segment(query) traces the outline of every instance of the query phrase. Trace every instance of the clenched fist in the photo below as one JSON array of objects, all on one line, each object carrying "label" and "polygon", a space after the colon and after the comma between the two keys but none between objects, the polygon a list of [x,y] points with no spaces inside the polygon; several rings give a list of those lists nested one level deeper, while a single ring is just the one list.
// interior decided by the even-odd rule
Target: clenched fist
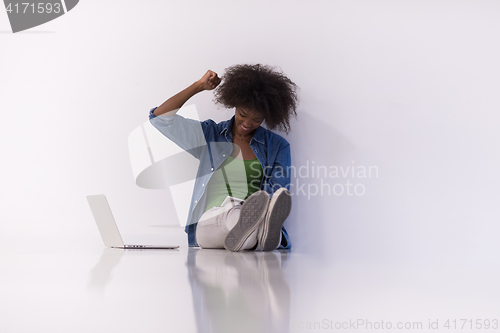
[{"label": "clenched fist", "polygon": [[210,70],[208,70],[204,75],[198,82],[202,90],[212,90],[218,86],[220,84],[221,80],[216,73]]}]

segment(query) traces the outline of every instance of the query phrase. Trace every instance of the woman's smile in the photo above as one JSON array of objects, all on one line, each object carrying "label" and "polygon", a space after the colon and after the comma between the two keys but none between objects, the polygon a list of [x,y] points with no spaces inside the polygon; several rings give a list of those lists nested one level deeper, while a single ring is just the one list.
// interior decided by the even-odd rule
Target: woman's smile
[{"label": "woman's smile", "polygon": [[250,130],[250,128],[245,127],[242,123],[240,126],[240,128],[245,132],[251,131]]},{"label": "woman's smile", "polygon": [[249,136],[260,126],[264,119],[264,117],[259,113],[244,107],[236,107],[235,114],[235,122],[234,129],[236,133],[243,137]]}]

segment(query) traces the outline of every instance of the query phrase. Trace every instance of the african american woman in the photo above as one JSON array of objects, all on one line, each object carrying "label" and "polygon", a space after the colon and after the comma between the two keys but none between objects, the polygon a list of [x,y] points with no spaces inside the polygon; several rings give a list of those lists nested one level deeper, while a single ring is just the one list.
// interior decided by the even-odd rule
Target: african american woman
[{"label": "african american woman", "polygon": [[[296,115],[298,101],[296,84],[281,72],[269,66],[259,64],[253,65],[244,64],[228,67],[221,79],[214,71],[208,70],[202,78],[167,100],[161,105],[150,110],[150,123],[164,135],[200,161],[196,178],[185,231],[188,235],[189,246],[199,246],[203,248],[224,248],[229,251],[291,249],[291,243],[287,232],[283,225],[291,210],[290,176],[291,158],[289,143],[280,135],[270,130],[277,129],[289,134],[290,128],[290,118]],[[227,108],[234,109],[234,115],[231,119],[217,123],[210,119],[201,121],[186,118],[176,113],[193,95],[208,90],[214,90],[215,102]]]}]

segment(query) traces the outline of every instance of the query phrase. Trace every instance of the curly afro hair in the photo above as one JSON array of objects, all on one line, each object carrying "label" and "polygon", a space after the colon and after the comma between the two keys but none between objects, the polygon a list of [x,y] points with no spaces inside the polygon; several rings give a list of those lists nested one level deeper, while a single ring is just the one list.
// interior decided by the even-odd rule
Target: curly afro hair
[{"label": "curly afro hair", "polygon": [[214,91],[214,102],[222,105],[228,108],[239,107],[243,107],[248,108],[262,114],[265,120],[266,126],[271,130],[276,129],[281,130],[288,134],[290,130],[290,116],[297,116],[296,111],[298,102],[297,91],[297,85],[293,82],[280,71],[276,71],[270,66],[258,64],[253,65],[245,64],[240,65],[235,65],[225,69],[225,73],[222,77],[222,82]]}]

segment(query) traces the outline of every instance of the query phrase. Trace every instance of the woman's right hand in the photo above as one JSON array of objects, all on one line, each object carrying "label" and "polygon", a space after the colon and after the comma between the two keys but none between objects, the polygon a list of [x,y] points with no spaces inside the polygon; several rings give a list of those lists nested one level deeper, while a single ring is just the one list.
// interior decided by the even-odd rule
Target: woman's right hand
[{"label": "woman's right hand", "polygon": [[204,75],[198,82],[202,90],[212,90],[218,86],[220,84],[221,80],[216,73],[210,70],[208,70]]}]

